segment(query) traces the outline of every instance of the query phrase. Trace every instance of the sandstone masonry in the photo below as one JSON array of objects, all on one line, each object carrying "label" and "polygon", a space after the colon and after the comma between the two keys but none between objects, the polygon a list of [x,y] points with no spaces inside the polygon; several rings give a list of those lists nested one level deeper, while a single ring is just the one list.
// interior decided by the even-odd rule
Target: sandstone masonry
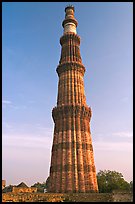
[{"label": "sandstone masonry", "polygon": [[72,192],[97,192],[98,188],[96,174],[96,170],[94,162],[93,148],[90,127],[90,121],[92,114],[91,108],[87,106],[84,88],[84,83],[83,79],[85,71],[85,68],[82,62],[80,51],[80,37],[76,33],[76,28],[78,23],[74,16],[74,6],[67,6],[65,9],[65,18],[62,24],[64,29],[64,35],[60,38],[61,50],[61,55],[59,63],[56,70],[59,77],[58,90],[57,102],[57,106],[53,108],[52,112],[52,116],[55,124],[54,129],[54,136],[53,140],[51,160],[50,171],[49,188],[49,192],[61,193]]}]

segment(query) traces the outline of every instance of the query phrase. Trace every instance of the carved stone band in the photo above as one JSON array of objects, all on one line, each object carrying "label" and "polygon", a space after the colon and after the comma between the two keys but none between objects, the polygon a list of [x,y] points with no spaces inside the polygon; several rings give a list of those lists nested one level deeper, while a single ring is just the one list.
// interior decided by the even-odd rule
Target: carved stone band
[{"label": "carved stone band", "polygon": [[72,147],[73,149],[75,145],[77,150],[79,150],[77,149],[83,150],[81,149],[93,151],[93,149],[92,144],[85,143],[81,143],[72,141],[73,142],[64,142],[56,144],[53,144],[52,151],[55,151],[59,149],[63,149],[70,150]]},{"label": "carved stone band", "polygon": [[69,42],[70,38],[71,39],[76,43],[74,44],[80,45],[80,36],[76,35],[78,34],[72,33],[67,33],[63,35],[60,39],[60,44],[62,45],[68,42]]},{"label": "carved stone band", "polygon": [[66,62],[68,63],[64,63],[59,65],[58,66],[56,70],[58,74],[59,77],[60,75],[60,74],[66,71],[73,70],[79,71],[84,77],[85,69],[85,68],[81,63],[71,62]]},{"label": "carved stone band", "polygon": [[[72,173],[72,169],[75,167],[71,164],[67,164],[63,166],[61,165],[59,165],[51,166],[50,169],[51,172],[57,172],[64,171],[62,172],[71,171]],[[86,164],[87,165],[82,166],[84,165],[77,165],[77,167],[78,171],[82,171],[83,167],[84,168],[84,172],[91,172],[89,171],[95,172],[95,166],[91,166]]]},{"label": "carved stone band", "polygon": [[89,121],[92,115],[92,112],[90,107],[86,106],[74,105],[76,106],[72,105],[62,105],[64,106],[60,106],[53,108],[52,113],[53,120],[56,121],[57,119],[71,117],[76,117],[87,118]]}]

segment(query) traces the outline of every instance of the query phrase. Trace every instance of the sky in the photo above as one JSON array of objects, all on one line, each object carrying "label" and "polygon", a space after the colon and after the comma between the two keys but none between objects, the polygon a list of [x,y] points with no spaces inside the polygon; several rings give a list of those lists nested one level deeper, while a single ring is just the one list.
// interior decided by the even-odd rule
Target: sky
[{"label": "sky", "polygon": [[[45,182],[49,174],[54,125],[52,117],[52,109],[57,104],[58,81],[58,76],[56,70],[60,60],[61,48],[59,41],[63,33],[62,21],[65,19],[65,8],[70,2],[3,2],[2,5],[2,179],[6,179],[6,185],[16,185],[23,181],[29,186],[37,182]],[[129,182],[133,180],[133,3],[129,2],[71,2],[75,8],[75,17],[78,22],[77,33],[81,39],[80,50],[83,64],[86,69],[84,78],[85,92],[87,105],[92,108],[91,129],[96,170],[98,172],[101,170],[108,170],[121,172],[125,180]]]}]

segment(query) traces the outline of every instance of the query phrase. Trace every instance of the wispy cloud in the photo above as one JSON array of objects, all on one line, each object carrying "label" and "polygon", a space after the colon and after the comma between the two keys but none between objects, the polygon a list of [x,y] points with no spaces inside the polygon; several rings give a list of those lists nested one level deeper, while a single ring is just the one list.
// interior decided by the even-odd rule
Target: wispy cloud
[{"label": "wispy cloud", "polygon": [[17,134],[19,135],[12,135],[4,134],[3,137],[2,142],[4,147],[5,146],[16,147],[16,148],[20,147],[27,148],[43,148],[47,149],[49,148],[50,150],[52,143],[52,138],[50,137],[44,137],[40,135],[35,136],[27,134],[21,135]]},{"label": "wispy cloud", "polygon": [[100,133],[96,132],[98,133],[94,132],[92,135],[93,141],[99,141],[108,142],[106,141],[111,142],[130,142],[132,143],[133,136],[133,132],[131,131],[117,131],[115,132],[106,132],[102,133],[102,132]]},{"label": "wispy cloud", "polygon": [[7,107],[8,105],[9,108],[18,109],[25,109],[28,107],[25,105],[19,105],[19,106],[14,104],[9,100],[2,100],[3,107]]},{"label": "wispy cloud", "polygon": [[53,130],[53,128],[44,127],[43,125],[39,124],[38,125],[37,123],[36,128],[42,132],[47,132],[49,135],[52,134]]},{"label": "wispy cloud", "polygon": [[133,137],[133,132],[126,132],[122,131],[120,132],[116,132],[112,133],[113,136],[124,137],[129,138]]},{"label": "wispy cloud", "polygon": [[12,102],[8,100],[2,100],[2,104],[7,105],[12,104]]},{"label": "wispy cloud", "polygon": [[42,138],[41,137],[45,138],[43,137],[48,137],[52,138],[53,136],[53,131],[54,131],[53,127],[49,127],[45,126],[45,123],[44,125],[31,123],[25,123],[25,121],[19,122],[18,123],[10,121],[7,121],[3,119],[2,126],[2,134],[4,138],[6,136],[4,135],[9,135],[10,137],[14,136],[21,137],[23,135],[27,137],[27,135],[35,138],[38,137]]},{"label": "wispy cloud", "polygon": [[26,109],[28,107],[25,105],[21,105],[19,106],[15,105],[11,105],[12,108],[17,110],[20,109]]},{"label": "wispy cloud", "polygon": [[4,128],[8,129],[12,129],[14,127],[12,125],[6,122],[4,122],[2,123]]},{"label": "wispy cloud", "polygon": [[93,142],[94,149],[97,151],[99,150],[102,151],[100,150],[105,151],[115,151],[113,152],[117,151],[120,152],[118,151],[122,152],[120,151],[128,152],[132,152],[133,150],[133,145],[132,143],[124,142],[108,142],[98,141],[96,142],[97,141]]}]

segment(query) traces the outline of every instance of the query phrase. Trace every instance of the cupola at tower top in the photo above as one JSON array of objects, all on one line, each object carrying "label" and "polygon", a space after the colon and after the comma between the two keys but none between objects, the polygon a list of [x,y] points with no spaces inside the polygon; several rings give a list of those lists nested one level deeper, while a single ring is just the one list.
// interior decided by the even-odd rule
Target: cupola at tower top
[{"label": "cupola at tower top", "polygon": [[70,5],[68,5],[65,9],[65,18],[62,24],[62,25],[64,29],[64,34],[69,33],[75,33],[76,35],[77,31],[76,33],[76,28],[78,23],[74,16],[74,10],[75,12],[74,6]]},{"label": "cupola at tower top", "polygon": [[75,10],[73,5],[69,5],[65,7],[65,13],[67,9],[72,9],[74,12]]}]

